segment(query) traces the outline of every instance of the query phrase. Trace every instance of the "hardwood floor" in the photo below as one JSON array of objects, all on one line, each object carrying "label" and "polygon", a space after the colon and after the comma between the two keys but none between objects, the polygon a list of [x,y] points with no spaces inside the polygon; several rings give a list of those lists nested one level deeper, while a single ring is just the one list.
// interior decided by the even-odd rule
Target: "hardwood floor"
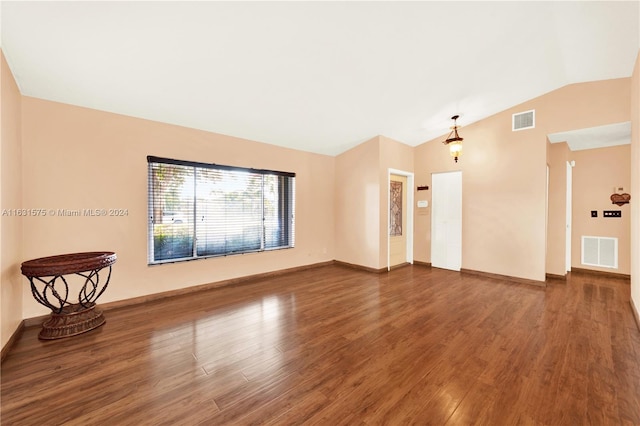
[{"label": "hardwood floor", "polygon": [[351,425],[404,424],[573,425],[586,424],[609,425],[640,424],[640,336],[629,305],[629,281],[575,274],[567,282],[549,281],[547,289],[412,265],[383,274],[373,274],[334,265],[107,312],[105,326],[84,335],[57,341],[38,341],[38,328],[27,328],[2,365],[1,420],[3,425],[93,425],[290,424]]}]

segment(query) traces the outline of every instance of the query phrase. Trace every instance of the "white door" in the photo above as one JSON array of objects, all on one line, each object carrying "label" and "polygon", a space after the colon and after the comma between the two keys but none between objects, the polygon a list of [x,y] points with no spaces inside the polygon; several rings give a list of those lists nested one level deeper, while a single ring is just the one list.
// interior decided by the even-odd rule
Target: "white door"
[{"label": "white door", "polygon": [[462,171],[432,174],[432,215],[431,238],[431,266],[458,271],[461,269],[462,237]]}]

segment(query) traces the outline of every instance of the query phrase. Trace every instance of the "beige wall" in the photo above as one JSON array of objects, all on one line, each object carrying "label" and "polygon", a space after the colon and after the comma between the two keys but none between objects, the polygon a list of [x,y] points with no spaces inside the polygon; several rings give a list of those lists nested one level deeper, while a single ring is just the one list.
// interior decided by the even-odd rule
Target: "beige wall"
[{"label": "beige wall", "polygon": [[[463,215],[462,268],[543,281],[545,277],[547,259],[545,253],[546,239],[545,235],[547,134],[557,132],[628,121],[630,104],[630,78],[576,84],[567,86],[460,129],[461,136],[465,138],[463,155],[458,164],[454,163],[442,143],[443,136],[416,147],[414,164],[417,185],[431,184],[431,173],[461,170],[463,182]],[[415,260],[430,262],[430,214],[416,215],[414,253]],[[536,129],[511,132],[511,114],[536,109]]]},{"label": "beige wall", "polygon": [[[0,87],[1,96],[0,103],[1,113],[0,117],[1,129],[0,164],[0,211],[22,208],[21,162],[21,96],[3,54],[1,54]],[[22,303],[22,292],[27,286],[20,273],[20,264],[22,260],[22,218],[4,214],[0,218],[0,319],[1,323],[0,332],[1,347],[5,345],[23,318]]]},{"label": "beige wall", "polygon": [[377,269],[379,268],[381,204],[380,175],[379,165],[380,159],[380,138],[377,136],[335,157],[335,199],[335,259],[344,262]]},{"label": "beige wall", "polygon": [[[631,101],[630,110],[632,126],[631,137],[631,194],[632,196],[630,205],[631,211],[631,296],[636,309],[640,309],[640,50],[636,60],[632,78],[632,82],[630,91],[631,95]],[[636,313],[640,319],[640,313],[636,312]]]},{"label": "beige wall", "polygon": [[336,260],[375,269],[382,269],[388,267],[388,176],[390,168],[411,173],[413,169],[413,148],[407,145],[384,136],[377,136],[341,154],[336,157],[336,184],[335,188],[336,202],[336,230],[335,234]]},{"label": "beige wall", "polygon": [[[28,259],[56,254],[96,250],[113,250],[118,256],[111,284],[100,300],[104,303],[243,276],[327,261],[335,258],[333,241],[334,221],[334,157],[312,154],[222,135],[31,98],[23,96],[23,203],[25,207],[52,209],[116,208],[129,209],[127,217],[50,217],[24,219],[24,258]],[[196,261],[152,266],[147,266],[147,155],[239,166],[296,172],[296,241],[293,249],[206,259]],[[35,302],[25,286],[24,303],[24,317],[31,317],[48,312]]]},{"label": "beige wall", "polygon": [[[546,149],[544,141],[535,131],[511,133],[511,113],[517,111],[507,111],[461,129],[460,134],[465,139],[463,155],[457,165],[442,142],[444,136],[416,148],[415,157],[416,180],[420,184],[431,185],[431,173],[462,170],[462,268],[544,281],[545,233]],[[428,235],[426,239],[416,238],[415,260],[430,262],[430,215],[417,215],[416,234]]]},{"label": "beige wall", "polygon": [[[627,193],[630,189],[630,144],[606,148],[575,151],[571,153],[571,157],[575,162],[572,172],[572,267],[625,274],[630,274],[630,224],[631,220],[630,205],[617,206],[611,203],[610,198],[614,187],[624,187]],[[592,236],[613,237],[618,238],[618,269],[603,268],[581,265],[581,239],[583,235]],[[621,218],[604,218],[602,210],[619,210],[623,213]],[[598,210],[598,218],[590,218],[590,210]]]},{"label": "beige wall", "polygon": [[547,241],[546,273],[563,277],[566,273],[566,257],[565,259],[566,240],[566,164],[569,159],[570,152],[567,144],[563,142],[548,145],[549,185],[548,214]]}]

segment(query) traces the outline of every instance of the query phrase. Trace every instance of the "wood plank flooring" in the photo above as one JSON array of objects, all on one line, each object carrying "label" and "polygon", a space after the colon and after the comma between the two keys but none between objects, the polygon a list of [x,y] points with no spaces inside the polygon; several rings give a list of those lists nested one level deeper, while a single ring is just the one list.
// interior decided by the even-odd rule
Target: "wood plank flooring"
[{"label": "wood plank flooring", "polygon": [[629,281],[574,274],[567,282],[549,281],[547,289],[420,266],[408,266],[381,275],[332,265],[107,312],[106,325],[82,336],[55,341],[38,341],[38,328],[28,328],[1,366],[1,421],[3,425],[230,425],[261,424],[376,425],[380,424],[489,425],[640,425],[640,336],[629,307]]}]

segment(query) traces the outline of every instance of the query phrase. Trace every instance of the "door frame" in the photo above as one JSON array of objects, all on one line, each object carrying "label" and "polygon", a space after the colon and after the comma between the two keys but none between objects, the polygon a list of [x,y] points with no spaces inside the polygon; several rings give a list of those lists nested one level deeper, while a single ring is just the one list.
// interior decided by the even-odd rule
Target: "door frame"
[{"label": "door frame", "polygon": [[386,224],[387,254],[387,270],[391,270],[390,261],[390,252],[389,223],[390,199],[390,189],[391,175],[395,175],[402,176],[407,178],[407,191],[406,228],[406,262],[413,264],[413,247],[414,209],[414,173],[392,168],[388,168],[386,191],[387,195]]},{"label": "door frame", "polygon": [[566,161],[566,215],[565,244],[565,268],[566,272],[571,272],[572,254],[572,169],[575,164],[573,161]]}]

